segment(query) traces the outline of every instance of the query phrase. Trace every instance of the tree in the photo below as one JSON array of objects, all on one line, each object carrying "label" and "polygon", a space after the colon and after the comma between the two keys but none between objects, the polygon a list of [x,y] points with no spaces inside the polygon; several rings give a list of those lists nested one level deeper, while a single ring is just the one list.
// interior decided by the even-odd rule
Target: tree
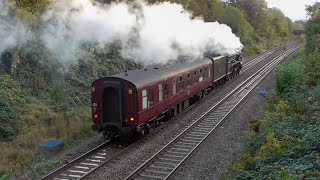
[{"label": "tree", "polygon": [[251,24],[254,28],[258,29],[260,27],[260,23],[265,20],[266,14],[267,8],[268,10],[267,3],[264,1],[266,0],[232,0],[234,1],[230,1],[231,5],[232,5],[242,10],[246,13],[247,17],[247,19]]},{"label": "tree", "polygon": [[306,6],[306,10],[309,17],[310,18],[308,22],[307,21],[306,36],[306,42],[307,40],[306,47],[306,53],[309,54],[313,52],[314,52],[317,48],[319,52],[320,46],[320,3],[318,2],[316,2],[316,3],[310,6]]},{"label": "tree", "polygon": [[155,3],[164,2],[168,1],[172,3],[177,3],[183,5],[184,8],[188,8],[192,0],[147,0],[147,2],[152,4]]}]

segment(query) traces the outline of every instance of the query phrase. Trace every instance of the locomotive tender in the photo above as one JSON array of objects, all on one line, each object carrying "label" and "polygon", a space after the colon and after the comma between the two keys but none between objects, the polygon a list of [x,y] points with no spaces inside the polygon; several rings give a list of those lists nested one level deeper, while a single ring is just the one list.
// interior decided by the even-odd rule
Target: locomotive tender
[{"label": "locomotive tender", "polygon": [[162,121],[181,112],[184,109],[203,97],[210,90],[236,76],[240,73],[241,67],[241,55],[237,54],[232,56],[225,56],[211,57],[207,56],[197,60],[180,62],[176,64],[158,67],[156,66],[129,71],[111,76],[98,79],[92,83],[92,116],[93,122],[92,129],[99,132],[103,132],[105,136],[112,137],[119,136],[131,136],[134,132],[138,132],[142,134],[149,132],[149,128],[157,126]]}]

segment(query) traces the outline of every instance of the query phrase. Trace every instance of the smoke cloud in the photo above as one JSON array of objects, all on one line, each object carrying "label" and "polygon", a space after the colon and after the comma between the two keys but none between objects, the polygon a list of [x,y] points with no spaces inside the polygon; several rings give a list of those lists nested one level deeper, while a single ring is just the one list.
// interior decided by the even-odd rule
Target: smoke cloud
[{"label": "smoke cloud", "polygon": [[24,24],[22,24],[17,17],[13,16],[10,12],[8,6],[4,4],[4,0],[0,0],[0,40],[1,38],[0,47],[0,55],[7,49],[18,45],[25,42],[27,39],[27,30]]},{"label": "smoke cloud", "polygon": [[[206,23],[200,18],[192,19],[192,15],[183,9],[182,5],[167,3],[169,2],[153,5],[148,5],[141,1],[137,1],[127,4],[122,2],[112,3],[108,5],[101,4],[90,0],[55,0],[49,10],[43,17],[45,24],[40,36],[45,45],[49,49],[63,62],[68,63],[73,62],[81,51],[81,44],[87,42],[96,44],[101,47],[114,41],[120,41],[122,46],[121,52],[124,57],[138,62],[142,62],[146,65],[157,63],[163,64],[171,60],[177,59],[181,56],[199,57],[205,53],[232,54],[239,50],[243,47],[238,37],[234,35],[229,27],[218,22]],[[16,18],[9,18],[7,9],[1,0],[0,1],[0,38],[5,39],[5,43],[0,44],[0,53],[6,48],[22,42],[22,37],[25,37],[26,29]]]}]

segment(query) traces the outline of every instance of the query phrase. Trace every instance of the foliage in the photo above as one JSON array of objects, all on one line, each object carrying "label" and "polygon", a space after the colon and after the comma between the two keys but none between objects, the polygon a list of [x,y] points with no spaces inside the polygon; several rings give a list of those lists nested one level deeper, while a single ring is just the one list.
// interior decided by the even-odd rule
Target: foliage
[{"label": "foliage", "polygon": [[[316,73],[319,69],[310,67],[310,63],[306,56],[300,54],[295,61],[281,65],[276,71],[277,81],[277,93],[268,98],[266,108],[266,112],[264,118],[256,123],[252,130],[248,133],[245,152],[240,156],[233,166],[232,173],[229,179],[318,179],[320,175],[319,171],[320,167],[320,145],[318,140],[320,137],[320,116],[319,112],[320,108],[320,84],[317,83],[310,87],[305,79],[313,78],[315,82],[319,82],[320,77],[310,75]],[[311,66],[318,66],[320,62],[318,61]],[[317,57],[317,51],[310,56]],[[306,68],[310,73],[306,73]]]},{"label": "foliage", "polygon": [[306,8],[307,14],[308,14],[310,18],[308,22],[307,21],[306,36],[307,43],[306,46],[306,53],[309,54],[313,53],[315,51],[319,51],[320,46],[320,38],[319,34],[320,28],[320,3],[318,2],[317,2],[312,5],[307,6]]},{"label": "foliage", "polygon": [[294,62],[296,63],[286,63],[279,66],[276,71],[276,87],[278,92],[281,93],[286,91],[290,91],[290,90],[295,88],[299,83],[299,77],[298,77],[301,73],[301,66],[299,62]]},{"label": "foliage", "polygon": [[5,75],[0,75],[0,90],[1,88],[0,95],[0,140],[11,140],[16,136],[17,132],[17,128],[16,124],[18,123],[18,117],[16,113],[16,109],[18,108],[20,103],[23,103],[23,99],[21,97],[21,91],[19,87],[15,81],[9,76]]},{"label": "foliage", "polygon": [[30,27],[35,27],[40,25],[42,22],[42,17],[41,17],[48,9],[51,3],[51,0],[5,0],[15,11],[20,18],[21,19],[27,22],[31,23],[32,26]]},{"label": "foliage", "polygon": [[147,2],[152,3],[150,4],[156,3],[168,1],[168,2],[180,4],[184,6],[186,8],[188,8],[190,4],[190,2],[193,0],[147,0]]}]

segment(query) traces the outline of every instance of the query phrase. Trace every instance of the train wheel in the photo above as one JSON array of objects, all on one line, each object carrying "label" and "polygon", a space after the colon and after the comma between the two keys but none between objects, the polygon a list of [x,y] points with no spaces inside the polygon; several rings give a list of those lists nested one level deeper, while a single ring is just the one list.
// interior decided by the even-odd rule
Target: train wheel
[{"label": "train wheel", "polygon": [[111,135],[109,131],[103,131],[103,135],[106,140],[110,140],[111,139]]},{"label": "train wheel", "polygon": [[146,123],[145,130],[145,134],[149,134],[150,130],[150,126],[147,124]]},{"label": "train wheel", "polygon": [[238,69],[237,71],[237,75],[238,77],[240,73],[240,69]]}]

